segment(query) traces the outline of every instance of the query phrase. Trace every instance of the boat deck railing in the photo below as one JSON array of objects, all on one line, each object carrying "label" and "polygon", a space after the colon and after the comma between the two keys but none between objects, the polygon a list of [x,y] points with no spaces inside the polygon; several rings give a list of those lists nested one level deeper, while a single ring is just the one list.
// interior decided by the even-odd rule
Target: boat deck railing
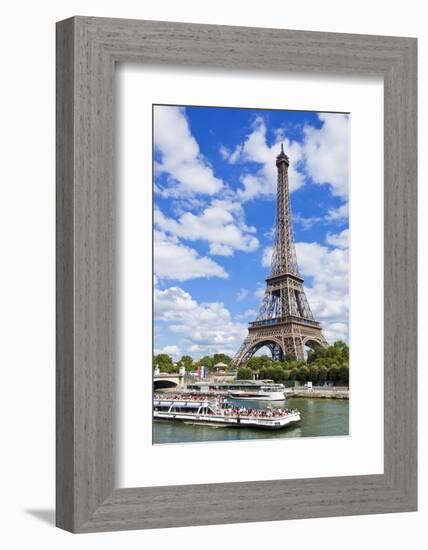
[{"label": "boat deck railing", "polygon": [[186,394],[178,395],[180,394],[174,395],[162,395],[154,394],[154,400],[163,401],[169,401],[192,402],[198,402],[198,403],[210,401],[215,401],[220,402],[222,401],[222,397],[212,393],[208,394],[194,394],[190,395]]},{"label": "boat deck railing", "polygon": [[[299,411],[294,409],[271,408],[271,407],[263,409],[256,409],[241,407],[226,406],[222,405],[213,409],[211,407],[204,415],[234,418],[261,418],[265,419],[276,418],[282,418],[299,413]],[[187,400],[178,398],[174,399],[155,399],[155,401],[162,402],[168,401],[168,403],[179,402],[186,404],[192,402],[192,404],[196,402],[201,403],[201,407],[204,403],[204,400],[200,400],[196,401],[192,400]],[[180,414],[190,414],[195,415],[194,411],[185,412],[181,411]],[[157,411],[160,412],[176,412],[174,411]]]}]

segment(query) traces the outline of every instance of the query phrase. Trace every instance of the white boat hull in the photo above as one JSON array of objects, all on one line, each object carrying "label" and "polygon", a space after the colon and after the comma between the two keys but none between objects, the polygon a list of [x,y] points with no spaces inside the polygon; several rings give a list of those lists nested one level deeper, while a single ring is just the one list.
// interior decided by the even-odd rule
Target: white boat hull
[{"label": "white boat hull", "polygon": [[286,396],[285,392],[260,392],[254,393],[242,391],[230,391],[228,394],[229,397],[233,399],[251,400],[258,401],[286,401]]},{"label": "white boat hull", "polygon": [[297,422],[301,421],[300,413],[296,412],[280,417],[258,417],[236,416],[229,416],[206,414],[199,414],[179,412],[154,411],[154,418],[158,420],[181,421],[191,422],[196,424],[215,425],[241,427],[247,427],[267,429],[280,429]]}]

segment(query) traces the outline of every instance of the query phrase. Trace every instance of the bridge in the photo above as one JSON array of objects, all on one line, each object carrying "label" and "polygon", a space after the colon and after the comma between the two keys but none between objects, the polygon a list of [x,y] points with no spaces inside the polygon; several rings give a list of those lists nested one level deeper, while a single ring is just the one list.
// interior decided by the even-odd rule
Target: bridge
[{"label": "bridge", "polygon": [[153,377],[154,385],[154,390],[166,389],[171,388],[181,388],[184,386],[184,382],[185,374],[183,373],[157,373],[155,372]]}]

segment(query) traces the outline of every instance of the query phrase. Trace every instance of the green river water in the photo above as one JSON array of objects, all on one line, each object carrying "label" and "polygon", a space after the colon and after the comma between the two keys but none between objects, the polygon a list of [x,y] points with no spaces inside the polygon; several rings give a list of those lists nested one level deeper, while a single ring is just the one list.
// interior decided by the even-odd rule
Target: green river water
[{"label": "green river water", "polygon": [[236,401],[228,399],[230,403],[249,408],[263,408],[267,406],[294,408],[300,411],[302,419],[300,423],[291,425],[283,429],[275,431],[259,429],[227,427],[218,427],[169,421],[154,421],[153,426],[153,443],[158,444],[192,442],[221,441],[230,441],[254,439],[293,438],[298,437],[343,436],[349,434],[349,401],[344,399],[296,398],[289,398],[285,401],[272,403],[240,400]]}]

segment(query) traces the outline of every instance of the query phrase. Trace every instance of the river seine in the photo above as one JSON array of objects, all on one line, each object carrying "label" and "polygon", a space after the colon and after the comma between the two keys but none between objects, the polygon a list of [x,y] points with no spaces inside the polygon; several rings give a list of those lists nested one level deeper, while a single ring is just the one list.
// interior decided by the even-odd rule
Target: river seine
[{"label": "river seine", "polygon": [[239,440],[308,437],[327,436],[341,436],[349,434],[349,401],[345,399],[331,399],[309,398],[288,398],[285,402],[264,403],[244,400],[234,401],[228,398],[228,402],[238,406],[250,408],[263,408],[267,406],[298,409],[301,414],[301,422],[276,431],[258,429],[227,427],[219,427],[164,421],[154,421],[153,426],[153,443],[158,444],[173,443]]}]

